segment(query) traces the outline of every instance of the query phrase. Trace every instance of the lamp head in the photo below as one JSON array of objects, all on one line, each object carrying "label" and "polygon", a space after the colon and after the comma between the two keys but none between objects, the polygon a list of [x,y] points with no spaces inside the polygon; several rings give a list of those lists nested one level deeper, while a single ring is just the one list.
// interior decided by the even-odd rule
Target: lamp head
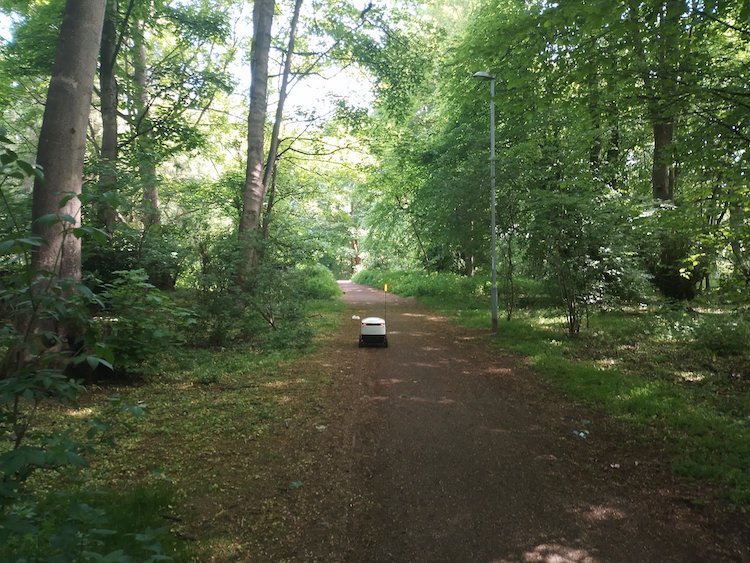
[{"label": "lamp head", "polygon": [[485,71],[478,71],[473,74],[473,77],[478,79],[485,80],[494,80],[495,76],[489,72],[489,70]]}]

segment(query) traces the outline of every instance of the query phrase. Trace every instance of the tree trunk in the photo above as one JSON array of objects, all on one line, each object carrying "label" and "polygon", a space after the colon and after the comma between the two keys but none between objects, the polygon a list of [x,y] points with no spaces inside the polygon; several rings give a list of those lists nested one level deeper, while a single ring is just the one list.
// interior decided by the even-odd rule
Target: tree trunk
[{"label": "tree trunk", "polygon": [[674,119],[669,118],[665,119],[656,118],[652,123],[654,144],[652,172],[652,191],[654,199],[665,201],[670,201],[674,200],[676,178],[673,145],[675,128]]},{"label": "tree trunk", "polygon": [[253,15],[254,32],[252,41],[250,103],[248,115],[248,149],[245,184],[243,192],[243,207],[239,227],[239,236],[244,256],[243,274],[248,273],[255,264],[257,253],[257,230],[259,225],[260,215],[265,195],[264,174],[264,133],[267,103],[269,54],[271,39],[271,33],[275,4],[275,0],[255,0]]},{"label": "tree trunk", "polygon": [[283,118],[283,112],[286,98],[289,79],[291,72],[291,65],[295,42],[297,25],[303,0],[296,0],[293,14],[290,25],[290,29],[280,89],[278,102],[272,132],[268,156],[264,173],[263,185],[267,187],[272,173],[275,173],[275,164],[278,154],[280,129]]},{"label": "tree trunk", "polygon": [[620,161],[620,134],[618,120],[616,119],[609,136],[607,154],[607,166],[606,183],[611,189],[616,190],[619,186],[618,175],[622,168]]},{"label": "tree trunk", "polygon": [[[689,46],[684,42],[681,18],[686,11],[685,0],[662,0],[656,9],[655,60],[648,79],[651,83],[650,101],[648,110],[653,133],[654,146],[652,168],[652,195],[655,200],[674,202],[677,188],[677,156],[674,148],[675,134],[684,103],[680,98],[679,83],[681,60],[686,56]],[[682,270],[690,250],[690,243],[674,232],[668,231],[661,235],[658,263],[652,271],[654,283],[664,296],[677,299],[692,299],[696,294],[696,280],[702,276],[697,268],[687,276]]]},{"label": "tree trunk", "polygon": [[153,124],[150,118],[150,99],[148,94],[147,59],[145,40],[142,32],[146,17],[136,20],[136,31],[133,35],[133,54],[134,104],[136,111],[136,125],[138,164],[143,197],[142,220],[145,231],[154,225],[159,225],[161,221],[156,164],[156,159],[154,153],[155,148],[153,140]]},{"label": "tree trunk", "polygon": [[422,258],[423,265],[426,271],[429,271],[429,259],[414,217],[410,214],[410,221],[419,249],[421,260]]},{"label": "tree trunk", "polygon": [[266,204],[266,209],[263,215],[262,222],[262,240],[267,241],[268,240],[273,208],[275,204],[277,168],[275,161],[273,167],[273,171],[269,180],[270,184],[265,184],[269,186],[268,192],[268,196]]},{"label": "tree trunk", "polygon": [[357,222],[355,218],[355,205],[354,198],[350,199],[349,214],[352,226],[350,230],[351,236],[350,241],[350,245],[352,249],[352,254],[350,260],[350,274],[355,274],[362,261],[358,236]]},{"label": "tree trunk", "polygon": [[510,321],[514,312],[515,304],[514,264],[513,241],[513,229],[509,229],[506,238],[506,246],[505,259],[506,263],[505,272],[505,290],[506,320]]},{"label": "tree trunk", "polygon": [[[65,7],[55,59],[47,97],[37,153],[37,162],[44,169],[45,179],[35,181],[32,202],[32,231],[46,239],[46,244],[36,249],[32,256],[32,264],[35,269],[50,272],[60,277],[81,280],[81,240],[69,232],[70,228],[81,226],[81,205],[77,196],[81,193],[87,126],[105,10],[105,0],[68,0]],[[53,224],[38,220],[44,216],[58,214],[72,220],[72,224],[64,220]],[[61,198],[69,194],[73,195],[61,206]]]},{"label": "tree trunk", "polygon": [[591,123],[591,128],[592,136],[589,148],[589,163],[592,174],[595,178],[599,179],[600,173],[602,148],[603,144],[602,139],[602,121],[601,117],[599,88],[597,82],[598,78],[594,70],[587,75],[587,107]]},{"label": "tree trunk", "polygon": [[[117,15],[117,0],[110,0],[107,6],[103,28],[100,55],[100,69],[99,73],[102,128],[102,138],[100,159],[101,167],[99,182],[99,192],[100,196],[117,189],[117,176],[116,167],[118,156],[118,126],[117,115],[118,97],[115,73],[115,63],[117,47],[116,19]],[[104,199],[99,202],[99,212],[100,220],[110,232],[114,229],[116,217],[115,210]]]}]

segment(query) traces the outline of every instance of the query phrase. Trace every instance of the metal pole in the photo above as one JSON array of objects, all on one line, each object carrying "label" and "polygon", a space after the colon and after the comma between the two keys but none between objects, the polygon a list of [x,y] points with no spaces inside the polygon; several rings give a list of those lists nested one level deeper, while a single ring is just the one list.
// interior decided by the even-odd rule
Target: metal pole
[{"label": "metal pole", "polygon": [[497,282],[496,259],[496,244],[497,240],[496,227],[496,168],[495,163],[496,159],[495,146],[495,78],[490,79],[490,164],[491,194],[490,200],[491,222],[491,299],[492,331],[496,333],[498,330],[498,299]]},{"label": "metal pole", "polygon": [[491,306],[492,328],[493,332],[497,333],[498,329],[498,303],[497,280],[496,255],[497,236],[496,231],[496,176],[495,163],[496,159],[495,148],[495,76],[488,71],[477,71],[472,76],[478,79],[490,81],[490,172],[491,186],[490,203],[491,225]]}]

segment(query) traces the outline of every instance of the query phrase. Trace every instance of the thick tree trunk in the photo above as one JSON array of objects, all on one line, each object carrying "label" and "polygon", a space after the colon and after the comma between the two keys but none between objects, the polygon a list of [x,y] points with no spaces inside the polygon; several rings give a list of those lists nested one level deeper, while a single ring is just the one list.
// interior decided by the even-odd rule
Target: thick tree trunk
[{"label": "thick tree trunk", "polygon": [[153,124],[150,118],[150,99],[148,94],[147,59],[145,40],[142,33],[144,17],[136,25],[138,31],[133,34],[133,65],[134,87],[134,103],[136,110],[136,127],[139,173],[143,197],[142,219],[144,230],[148,230],[151,226],[160,224],[161,220],[156,161],[154,154],[153,129]]},{"label": "thick tree trunk", "polygon": [[[68,0],[64,11],[57,50],[46,102],[36,161],[44,169],[45,179],[35,181],[32,202],[33,232],[43,237],[47,242],[33,253],[32,264],[35,269],[53,273],[62,278],[81,279],[81,240],[69,233],[70,228],[81,226],[81,205],[77,196],[81,193],[84,157],[86,145],[86,132],[105,9],[105,0]],[[65,220],[52,224],[38,220],[43,216],[59,214]],[[62,207],[61,198],[73,194]]]},{"label": "thick tree trunk", "polygon": [[657,119],[652,122],[654,144],[652,174],[652,190],[654,199],[671,202],[674,198],[676,181],[675,162],[673,147],[675,128],[674,119]]},{"label": "thick tree trunk", "polygon": [[[99,182],[99,195],[117,190],[117,175],[116,168],[118,156],[118,124],[117,115],[118,97],[115,73],[115,63],[117,47],[116,19],[117,15],[117,0],[109,0],[104,20],[100,54],[100,69],[99,73],[102,128],[102,138],[100,159],[101,167]],[[116,217],[115,210],[105,200],[100,202],[99,209],[100,220],[110,232],[114,228]]]},{"label": "thick tree trunk", "polygon": [[254,6],[254,31],[252,43],[250,100],[248,116],[248,149],[245,184],[243,194],[243,207],[239,227],[239,235],[244,255],[244,274],[248,273],[255,263],[257,254],[257,239],[260,216],[266,190],[263,180],[264,176],[264,131],[267,108],[268,72],[271,33],[275,4],[275,0],[256,0]]},{"label": "thick tree trunk", "polygon": [[[657,33],[654,38],[655,50],[655,60],[647,80],[651,82],[649,113],[654,145],[651,180],[653,198],[658,201],[674,202],[677,189],[677,170],[678,156],[675,151],[674,144],[679,117],[683,112],[683,103],[680,99],[679,84],[681,61],[688,52],[689,47],[683,37],[682,17],[686,12],[685,0],[661,0],[654,13]],[[683,270],[686,258],[690,251],[691,242],[673,232],[666,231],[661,236],[658,262],[653,269],[654,283],[664,296],[677,299],[692,299],[696,294],[696,283],[702,276],[698,267],[687,276]]]}]

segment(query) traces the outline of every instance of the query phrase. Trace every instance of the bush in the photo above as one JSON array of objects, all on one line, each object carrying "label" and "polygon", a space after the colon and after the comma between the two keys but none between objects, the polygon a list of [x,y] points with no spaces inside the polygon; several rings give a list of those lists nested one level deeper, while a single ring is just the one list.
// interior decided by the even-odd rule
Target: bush
[{"label": "bush", "polygon": [[94,240],[87,244],[83,257],[83,270],[106,283],[112,283],[122,271],[142,269],[148,273],[148,281],[158,289],[173,290],[178,277],[185,270],[186,250],[180,242],[180,232],[177,228],[165,226],[152,227],[146,233],[119,223],[110,236],[100,240]]},{"label": "bush", "polygon": [[169,533],[163,515],[169,509],[174,497],[173,488],[165,484],[138,485],[131,491],[82,490],[50,493],[36,505],[26,505],[20,514],[9,514],[4,524],[24,522],[24,526],[10,529],[0,526],[1,561],[169,561],[180,549],[176,538]]},{"label": "bush", "polygon": [[296,279],[294,283],[296,287],[294,292],[304,299],[329,299],[340,295],[340,290],[332,273],[329,269],[322,265],[317,264],[309,266],[301,266],[296,269],[293,274]]},{"label": "bush", "polygon": [[116,371],[123,373],[141,373],[144,364],[154,356],[184,340],[184,329],[195,321],[193,312],[175,305],[168,295],[158,290],[147,281],[148,275],[143,270],[115,271],[116,279],[111,283],[106,285],[100,295],[104,305],[104,315],[97,318],[96,326],[98,339],[106,343],[113,353]]},{"label": "bush", "polygon": [[262,263],[255,268],[249,281],[243,288],[237,284],[236,263],[236,245],[220,239],[206,254],[205,266],[201,275],[196,279],[200,282],[198,295],[191,293],[191,301],[196,303],[199,322],[194,325],[193,342],[206,346],[227,346],[240,343],[266,349],[306,346],[312,334],[306,315],[309,301],[330,299],[341,293],[331,272],[322,265],[310,265],[291,267],[270,263]]},{"label": "bush", "polygon": [[425,297],[464,297],[488,295],[489,282],[486,276],[479,276],[469,277],[451,273],[429,273],[421,271],[363,270],[353,277],[353,281],[375,287],[382,287],[387,283],[390,291],[404,296]]},{"label": "bush", "polygon": [[747,353],[747,344],[750,340],[750,322],[742,316],[737,314],[728,316],[706,315],[695,329],[695,338],[700,345],[720,356],[735,356]]}]

